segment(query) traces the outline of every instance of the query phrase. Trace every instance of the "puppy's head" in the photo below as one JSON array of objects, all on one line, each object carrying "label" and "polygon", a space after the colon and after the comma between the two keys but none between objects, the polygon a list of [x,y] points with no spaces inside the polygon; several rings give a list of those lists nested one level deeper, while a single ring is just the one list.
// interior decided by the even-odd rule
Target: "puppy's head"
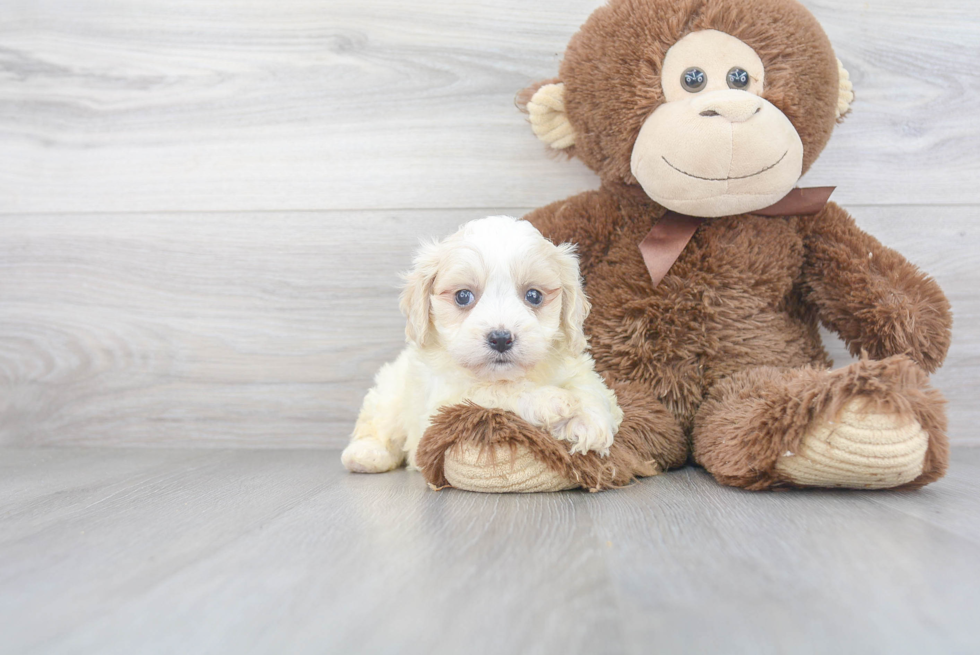
[{"label": "puppy's head", "polygon": [[445,240],[422,245],[401,297],[401,308],[408,318],[406,337],[423,349],[442,349],[455,363],[481,377],[505,379],[518,377],[548,358],[580,353],[587,346],[582,324],[590,309],[581,287],[578,264],[573,245],[554,246],[528,222],[500,215],[470,222]]}]

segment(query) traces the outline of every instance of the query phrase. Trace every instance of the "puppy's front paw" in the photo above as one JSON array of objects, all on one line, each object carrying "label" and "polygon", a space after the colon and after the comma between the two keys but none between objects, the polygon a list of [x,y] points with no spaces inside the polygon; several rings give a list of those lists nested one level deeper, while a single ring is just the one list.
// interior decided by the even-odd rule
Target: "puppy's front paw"
[{"label": "puppy's front paw", "polygon": [[524,396],[518,413],[526,420],[534,425],[550,429],[563,424],[581,412],[581,403],[575,395],[565,390],[555,387],[550,387]]},{"label": "puppy's front paw", "polygon": [[351,442],[342,453],[342,462],[349,471],[359,473],[379,473],[389,471],[397,467],[400,463],[399,459],[390,453],[388,449],[378,439],[363,438]]},{"label": "puppy's front paw", "polygon": [[552,431],[554,437],[574,443],[571,453],[585,453],[592,450],[603,456],[607,456],[614,439],[614,430],[611,418],[600,417],[593,412],[584,412],[576,415],[560,426]]},{"label": "puppy's front paw", "polygon": [[554,424],[565,421],[573,417],[580,409],[580,404],[577,398],[573,394],[563,391],[552,395],[548,400],[546,404],[547,410],[547,424]]}]

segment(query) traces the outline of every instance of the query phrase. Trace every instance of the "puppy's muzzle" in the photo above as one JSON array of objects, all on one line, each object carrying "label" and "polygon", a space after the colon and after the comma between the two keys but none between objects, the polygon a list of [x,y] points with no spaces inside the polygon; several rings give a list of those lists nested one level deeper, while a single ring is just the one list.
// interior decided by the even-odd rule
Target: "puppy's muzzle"
[{"label": "puppy's muzzle", "polygon": [[492,349],[502,353],[506,352],[512,348],[513,344],[513,336],[511,332],[506,330],[496,330],[489,333],[487,338],[488,344]]}]

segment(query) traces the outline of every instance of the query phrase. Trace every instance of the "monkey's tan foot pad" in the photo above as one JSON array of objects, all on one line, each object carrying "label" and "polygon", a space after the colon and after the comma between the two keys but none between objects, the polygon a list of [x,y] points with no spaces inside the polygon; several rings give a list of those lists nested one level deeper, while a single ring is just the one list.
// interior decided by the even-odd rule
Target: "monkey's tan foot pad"
[{"label": "monkey's tan foot pad", "polygon": [[913,416],[888,413],[867,409],[865,401],[857,398],[847,403],[836,417],[816,422],[803,438],[797,452],[786,452],[777,461],[775,470],[794,484],[816,487],[840,487],[860,489],[883,489],[895,487],[915,480],[923,471],[929,441],[928,434]]},{"label": "monkey's tan foot pad", "polygon": [[445,453],[443,473],[449,484],[458,489],[488,493],[502,493],[513,492],[520,493],[561,491],[580,487],[581,483],[565,478],[536,458],[528,448],[518,445],[494,445],[490,451],[470,443],[462,443]]}]

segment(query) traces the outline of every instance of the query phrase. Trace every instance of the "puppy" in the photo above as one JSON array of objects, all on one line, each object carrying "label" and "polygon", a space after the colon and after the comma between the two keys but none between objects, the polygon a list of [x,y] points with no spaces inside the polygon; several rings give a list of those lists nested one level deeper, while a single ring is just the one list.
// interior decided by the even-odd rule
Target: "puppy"
[{"label": "puppy", "polygon": [[407,318],[407,347],[395,361],[382,367],[365,399],[350,442],[341,457],[350,471],[370,473],[389,471],[406,462],[414,468],[416,448],[433,415],[441,408],[469,400],[484,407],[507,410],[573,444],[572,452],[594,451],[606,456],[623,417],[615,397],[595,371],[582,326],[590,308],[581,288],[578,262],[572,245],[554,246],[528,222],[502,215],[470,222],[444,240],[423,245],[406,280],[400,305]]}]

